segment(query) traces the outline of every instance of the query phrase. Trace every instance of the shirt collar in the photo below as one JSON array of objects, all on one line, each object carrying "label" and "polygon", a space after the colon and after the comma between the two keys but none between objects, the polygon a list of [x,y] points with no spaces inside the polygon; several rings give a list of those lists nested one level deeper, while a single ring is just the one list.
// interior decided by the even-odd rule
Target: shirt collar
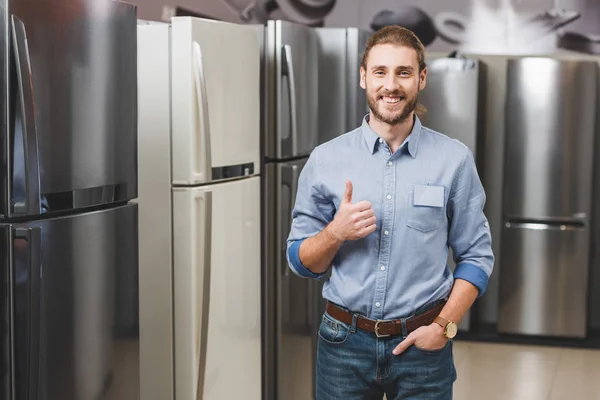
[{"label": "shirt collar", "polygon": [[[409,135],[406,139],[401,148],[406,144],[407,144],[409,154],[414,158],[416,157],[420,135],[422,127],[422,123],[415,113],[413,127]],[[379,143],[380,137],[369,125],[369,120],[370,116],[368,113],[363,119],[361,130],[365,141],[371,154],[375,152]]]}]

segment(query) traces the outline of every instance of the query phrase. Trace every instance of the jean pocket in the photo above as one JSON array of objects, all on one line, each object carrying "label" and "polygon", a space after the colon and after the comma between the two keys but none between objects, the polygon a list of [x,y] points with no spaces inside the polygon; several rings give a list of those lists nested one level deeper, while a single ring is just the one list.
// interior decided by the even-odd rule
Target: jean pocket
[{"label": "jean pocket", "polygon": [[341,344],[345,342],[348,337],[350,330],[349,326],[332,318],[326,312],[323,316],[322,321],[319,328],[318,334],[321,339],[326,342],[330,344]]},{"label": "jean pocket", "polygon": [[440,355],[446,351],[451,345],[451,340],[448,340],[444,346],[442,348],[438,349],[423,349],[413,344],[413,347],[419,352],[426,355],[434,355],[432,356]]},{"label": "jean pocket", "polygon": [[445,188],[442,186],[430,186],[438,189],[442,189],[437,191],[442,197],[438,199],[427,199],[435,201],[424,201],[426,202],[415,201],[415,185],[409,193],[407,216],[407,226],[424,233],[438,229],[442,224],[445,207],[444,208],[445,200]]}]

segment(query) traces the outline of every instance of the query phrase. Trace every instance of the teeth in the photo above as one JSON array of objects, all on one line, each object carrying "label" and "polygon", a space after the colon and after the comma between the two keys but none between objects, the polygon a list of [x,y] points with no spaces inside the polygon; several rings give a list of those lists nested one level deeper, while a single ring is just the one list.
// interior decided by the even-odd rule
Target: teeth
[{"label": "teeth", "polygon": [[384,96],[383,99],[386,103],[393,104],[397,103],[402,99],[399,97],[394,97]]}]

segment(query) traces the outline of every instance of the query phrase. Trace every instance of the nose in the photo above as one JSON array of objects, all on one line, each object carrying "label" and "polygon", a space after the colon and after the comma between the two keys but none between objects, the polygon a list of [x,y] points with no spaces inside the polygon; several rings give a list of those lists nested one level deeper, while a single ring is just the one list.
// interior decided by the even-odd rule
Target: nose
[{"label": "nose", "polygon": [[397,77],[395,74],[388,74],[385,80],[384,84],[384,88],[388,91],[392,92],[398,89],[400,85],[399,84]]}]

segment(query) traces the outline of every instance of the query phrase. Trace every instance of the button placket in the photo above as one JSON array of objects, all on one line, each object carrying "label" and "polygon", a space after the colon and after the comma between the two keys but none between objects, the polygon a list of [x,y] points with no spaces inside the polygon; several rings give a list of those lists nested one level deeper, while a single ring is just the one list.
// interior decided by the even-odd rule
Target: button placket
[{"label": "button placket", "polygon": [[384,170],[384,193],[385,199],[383,203],[381,224],[380,247],[378,266],[378,270],[376,274],[375,291],[373,301],[373,318],[378,319],[383,319],[388,273],[388,267],[390,260],[391,245],[393,225],[395,216],[395,209],[394,205],[396,178],[395,168],[388,167],[394,163],[390,160],[386,160],[387,167]]}]

